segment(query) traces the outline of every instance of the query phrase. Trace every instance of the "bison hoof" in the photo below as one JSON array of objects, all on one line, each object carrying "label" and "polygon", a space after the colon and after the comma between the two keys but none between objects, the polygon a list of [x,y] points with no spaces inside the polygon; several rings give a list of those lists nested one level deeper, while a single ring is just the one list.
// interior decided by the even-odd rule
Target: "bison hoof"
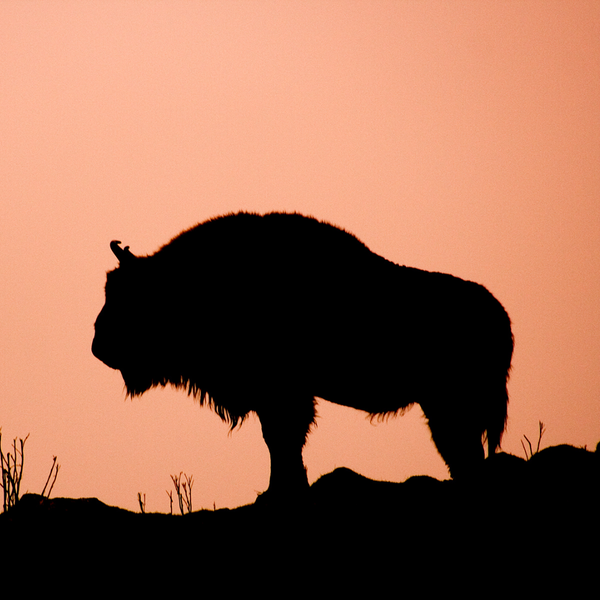
[{"label": "bison hoof", "polygon": [[292,507],[297,508],[309,505],[309,487],[304,487],[300,488],[295,488],[293,491],[288,489],[284,490],[273,490],[269,489],[264,492],[258,494],[254,504],[258,507],[263,508],[284,508],[288,509]]}]

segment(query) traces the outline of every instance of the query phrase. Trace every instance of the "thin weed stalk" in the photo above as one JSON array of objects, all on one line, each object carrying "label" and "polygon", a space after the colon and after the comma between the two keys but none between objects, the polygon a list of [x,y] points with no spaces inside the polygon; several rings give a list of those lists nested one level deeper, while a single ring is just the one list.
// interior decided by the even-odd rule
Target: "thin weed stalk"
[{"label": "thin weed stalk", "polygon": [[531,443],[527,436],[523,436],[527,443],[528,450],[523,441],[521,441],[522,446],[525,454],[526,460],[529,460],[535,453],[539,452],[540,448],[541,440],[545,432],[546,428],[543,422],[539,421],[539,430],[537,446],[535,452],[534,451]]},{"label": "thin weed stalk", "polygon": [[[178,501],[181,514],[190,513],[192,512],[192,496],[193,476],[188,477],[187,475],[182,472],[181,471],[179,476],[171,475],[172,480],[178,497]],[[170,495],[171,501],[171,515],[172,513],[172,495]]]},{"label": "thin weed stalk", "polygon": [[[60,464],[57,463],[57,458],[58,457],[54,456],[52,465],[41,495],[49,498],[57,478],[58,472],[60,468]],[[49,484],[50,482],[50,486],[46,496],[46,490]]]},{"label": "thin weed stalk", "polygon": [[19,446],[17,446],[17,437],[13,441],[13,452],[8,452],[5,456],[1,446],[1,428],[0,431],[0,461],[2,477],[3,499],[3,510],[6,511],[17,503],[19,499],[20,489],[23,472],[24,460],[24,447],[29,435],[29,433],[24,440],[19,438]]}]

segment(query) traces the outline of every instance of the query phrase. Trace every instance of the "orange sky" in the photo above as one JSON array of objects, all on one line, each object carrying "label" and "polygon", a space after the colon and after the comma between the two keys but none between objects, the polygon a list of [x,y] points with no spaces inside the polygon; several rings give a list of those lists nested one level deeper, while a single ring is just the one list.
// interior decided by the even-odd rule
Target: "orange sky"
[{"label": "orange sky", "polygon": [[[566,443],[594,447],[600,438],[600,6],[597,1],[325,1],[183,2],[86,0],[31,2],[2,0],[0,7],[0,416],[5,451],[13,437],[28,435],[24,488],[40,493],[54,454],[62,465],[53,496],[96,497],[110,504],[137,510],[137,492],[145,492],[149,511],[167,511],[171,473],[194,474],[194,508],[234,506],[250,502],[268,485],[268,454],[255,418],[231,435],[218,417],[175,391],[153,391],[134,401],[125,400],[121,376],[92,357],[93,322],[103,303],[105,272],[117,265],[107,242],[120,238],[136,253],[152,252],[183,229],[212,216],[241,209],[302,211],[345,227],[375,251],[400,264],[447,272],[485,284],[512,315],[516,342],[505,450],[522,455],[521,436],[536,438],[539,419],[548,426],[543,445]],[[304,452],[310,481],[340,465],[372,477],[401,481],[412,474],[447,475],[417,408],[403,418],[372,426],[361,413],[320,402],[318,427]]]}]

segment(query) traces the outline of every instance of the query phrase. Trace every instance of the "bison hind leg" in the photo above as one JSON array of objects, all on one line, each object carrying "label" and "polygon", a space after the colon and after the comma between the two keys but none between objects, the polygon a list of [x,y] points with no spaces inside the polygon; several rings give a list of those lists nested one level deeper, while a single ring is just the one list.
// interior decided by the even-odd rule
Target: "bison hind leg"
[{"label": "bison hind leg", "polygon": [[484,429],[476,422],[463,414],[441,414],[436,411],[432,414],[428,414],[428,411],[424,410],[430,428],[432,439],[449,470],[452,478],[464,480],[477,475],[486,459],[483,444]]}]

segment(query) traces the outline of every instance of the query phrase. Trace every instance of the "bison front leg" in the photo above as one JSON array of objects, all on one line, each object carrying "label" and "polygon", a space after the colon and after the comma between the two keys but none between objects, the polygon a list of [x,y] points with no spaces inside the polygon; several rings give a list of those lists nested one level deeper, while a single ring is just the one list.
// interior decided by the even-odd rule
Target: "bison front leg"
[{"label": "bison front leg", "polygon": [[270,477],[269,486],[266,492],[260,496],[261,500],[289,501],[295,501],[305,497],[309,488],[306,470],[303,462],[302,451],[315,416],[315,401],[313,397],[289,396],[283,399],[267,403],[257,412],[261,425],[263,437],[270,453]]}]

